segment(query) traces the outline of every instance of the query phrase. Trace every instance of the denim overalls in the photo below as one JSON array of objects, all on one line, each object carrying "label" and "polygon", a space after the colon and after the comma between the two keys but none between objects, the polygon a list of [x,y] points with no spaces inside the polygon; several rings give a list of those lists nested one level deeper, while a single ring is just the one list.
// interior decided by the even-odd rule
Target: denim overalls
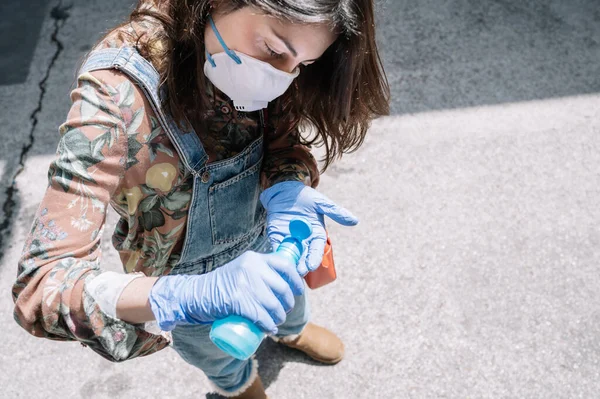
[{"label": "denim overalls", "polygon": [[[161,108],[159,88],[159,73],[132,46],[93,51],[78,73],[114,68],[122,71],[143,90],[159,121],[173,143],[187,170],[194,176],[192,197],[189,209],[186,236],[180,260],[170,274],[200,274],[207,273],[239,256],[245,251],[270,252],[271,248],[266,232],[266,213],[259,200],[260,188],[260,175],[263,156],[264,121],[261,113],[261,125],[263,135],[234,157],[207,165],[208,156],[195,132],[182,132],[167,112]],[[241,361],[233,358],[220,351],[209,339],[210,325],[177,326],[172,332],[173,346],[180,356],[189,363],[203,370],[210,380],[224,393],[234,393],[247,383],[257,367],[255,361]],[[284,324],[279,327],[279,336],[298,334],[308,322],[309,312],[304,295],[296,298],[295,306]]]}]

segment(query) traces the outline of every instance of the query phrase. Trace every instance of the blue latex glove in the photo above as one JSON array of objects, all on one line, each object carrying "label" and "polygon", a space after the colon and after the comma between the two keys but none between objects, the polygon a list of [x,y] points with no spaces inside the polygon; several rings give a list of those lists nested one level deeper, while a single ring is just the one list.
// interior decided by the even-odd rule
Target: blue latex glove
[{"label": "blue latex glove", "polygon": [[285,321],[286,315],[294,306],[294,295],[302,295],[304,288],[304,284],[293,262],[276,254],[261,254],[249,251],[221,267],[202,275],[181,275],[165,276],[158,279],[150,291],[149,301],[159,326],[164,331],[169,331],[179,324],[204,324],[233,315],[239,315],[253,322],[266,333],[277,334],[277,326]]},{"label": "blue latex glove", "polygon": [[339,206],[322,194],[301,182],[295,181],[286,181],[274,185],[261,193],[260,200],[267,212],[267,232],[273,248],[276,249],[285,236],[289,235],[289,221],[300,216],[305,219],[312,225],[313,233],[308,239],[308,251],[299,262],[298,270],[301,276],[317,269],[321,264],[326,243],[326,234],[324,220],[325,215],[340,224],[347,226],[355,226],[359,221],[351,212]]}]

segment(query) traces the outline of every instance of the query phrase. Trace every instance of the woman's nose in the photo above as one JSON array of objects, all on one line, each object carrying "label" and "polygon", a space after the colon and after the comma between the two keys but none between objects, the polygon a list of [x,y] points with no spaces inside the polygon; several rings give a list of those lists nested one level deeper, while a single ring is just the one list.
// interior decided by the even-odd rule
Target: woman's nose
[{"label": "woman's nose", "polygon": [[277,69],[278,69],[284,72],[291,73],[297,68],[298,64],[292,59],[287,59],[285,60],[278,60],[271,62],[271,65]]}]

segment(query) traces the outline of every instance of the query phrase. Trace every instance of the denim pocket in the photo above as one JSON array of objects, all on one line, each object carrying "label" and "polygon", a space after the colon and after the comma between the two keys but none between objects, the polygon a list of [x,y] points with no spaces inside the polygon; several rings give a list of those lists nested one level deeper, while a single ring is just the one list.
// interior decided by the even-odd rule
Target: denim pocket
[{"label": "denim pocket", "polygon": [[211,186],[209,190],[209,204],[213,245],[234,243],[248,237],[265,218],[265,211],[259,200],[260,190],[260,173],[262,162],[262,157],[258,162],[241,173],[223,182]]}]

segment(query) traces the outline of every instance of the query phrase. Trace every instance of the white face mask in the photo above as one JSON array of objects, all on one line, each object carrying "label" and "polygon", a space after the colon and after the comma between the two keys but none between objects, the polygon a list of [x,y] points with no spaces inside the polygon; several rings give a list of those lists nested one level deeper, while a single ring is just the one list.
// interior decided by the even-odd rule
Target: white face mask
[{"label": "white face mask", "polygon": [[234,106],[237,110],[248,112],[259,110],[267,107],[268,103],[280,96],[287,90],[292,82],[299,74],[299,68],[295,69],[293,73],[288,73],[277,69],[268,63],[256,59],[242,53],[236,53],[228,48],[217,30],[212,17],[208,16],[211,26],[224,51],[211,56],[207,51],[206,55],[207,59],[204,66],[204,73],[215,86],[233,100]]}]

